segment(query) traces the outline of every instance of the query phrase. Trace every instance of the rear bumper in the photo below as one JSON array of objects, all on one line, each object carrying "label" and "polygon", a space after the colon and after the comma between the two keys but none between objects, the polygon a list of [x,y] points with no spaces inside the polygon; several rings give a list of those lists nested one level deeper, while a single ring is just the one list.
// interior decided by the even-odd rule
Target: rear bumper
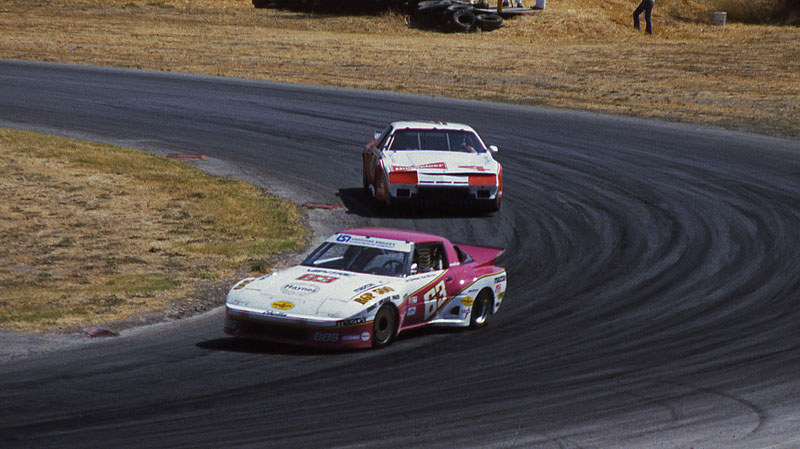
[{"label": "rear bumper", "polygon": [[486,186],[473,186],[431,185],[420,184],[416,185],[389,185],[389,192],[393,202],[410,201],[437,202],[478,203],[482,202],[497,201],[499,189],[496,185]]}]

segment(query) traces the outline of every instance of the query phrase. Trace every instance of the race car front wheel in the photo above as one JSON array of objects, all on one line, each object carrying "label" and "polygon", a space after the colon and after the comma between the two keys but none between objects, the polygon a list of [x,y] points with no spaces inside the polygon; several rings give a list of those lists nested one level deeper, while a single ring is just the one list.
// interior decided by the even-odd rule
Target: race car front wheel
[{"label": "race car front wheel", "polygon": [[372,342],[372,346],[376,348],[381,348],[389,345],[392,341],[394,337],[397,319],[395,311],[392,307],[384,305],[377,312],[373,323]]}]

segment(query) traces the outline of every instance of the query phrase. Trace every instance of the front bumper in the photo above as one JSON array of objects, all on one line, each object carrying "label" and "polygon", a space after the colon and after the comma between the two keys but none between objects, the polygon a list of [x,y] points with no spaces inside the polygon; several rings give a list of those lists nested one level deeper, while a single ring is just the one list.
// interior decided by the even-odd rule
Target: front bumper
[{"label": "front bumper", "polygon": [[372,321],[355,325],[329,326],[321,326],[303,325],[295,323],[285,323],[278,320],[261,320],[226,312],[224,332],[231,336],[248,339],[312,347],[329,348],[368,348],[372,346]]}]

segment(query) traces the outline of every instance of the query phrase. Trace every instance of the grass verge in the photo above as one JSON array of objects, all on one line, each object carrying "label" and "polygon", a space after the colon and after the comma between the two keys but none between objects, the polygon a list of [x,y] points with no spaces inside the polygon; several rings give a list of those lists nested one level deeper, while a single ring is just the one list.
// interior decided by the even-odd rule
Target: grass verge
[{"label": "grass verge", "polygon": [[180,311],[196,311],[220,304],[224,297],[214,297],[214,287],[230,281],[236,274],[255,266],[264,269],[282,253],[302,248],[308,235],[296,206],[270,196],[248,184],[206,174],[181,162],[129,149],[0,128],[0,165],[5,169],[0,185],[0,257],[4,262],[0,269],[0,327],[15,330],[69,330],[89,324],[108,323],[154,313],[180,315]]}]

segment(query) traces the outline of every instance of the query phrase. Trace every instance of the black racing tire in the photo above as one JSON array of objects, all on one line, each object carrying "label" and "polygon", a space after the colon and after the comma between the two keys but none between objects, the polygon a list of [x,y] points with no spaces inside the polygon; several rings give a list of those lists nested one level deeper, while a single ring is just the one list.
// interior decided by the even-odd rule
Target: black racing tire
[{"label": "black racing tire", "polygon": [[493,298],[491,293],[483,289],[479,294],[473,303],[472,308],[469,327],[473,329],[484,327],[487,323],[492,311]]},{"label": "black racing tire", "polygon": [[501,26],[503,21],[502,17],[497,14],[491,13],[486,13],[484,14],[480,14],[476,16],[476,21],[477,27],[483,31],[491,31],[497,29]]},{"label": "black racing tire", "polygon": [[450,27],[453,32],[467,32],[473,30],[476,23],[476,15],[469,9],[458,9],[453,12],[450,22]]},{"label": "black racing tire", "polygon": [[499,211],[501,206],[501,201],[498,199],[494,199],[492,200],[479,200],[475,206],[476,213],[486,215],[490,215],[494,213]]},{"label": "black racing tire", "polygon": [[373,348],[382,348],[388,346],[393,340],[395,336],[397,325],[397,314],[392,306],[388,305],[383,305],[377,312],[373,323],[372,340],[372,344]]}]

